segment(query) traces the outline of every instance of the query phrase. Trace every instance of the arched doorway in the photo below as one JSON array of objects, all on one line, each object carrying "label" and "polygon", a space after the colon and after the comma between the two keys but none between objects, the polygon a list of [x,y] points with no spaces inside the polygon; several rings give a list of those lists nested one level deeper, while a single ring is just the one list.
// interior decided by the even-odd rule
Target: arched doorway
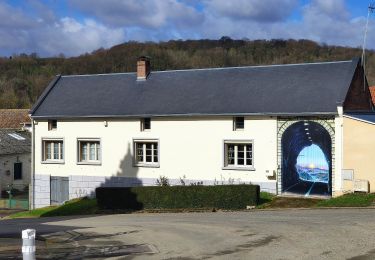
[{"label": "arched doorway", "polygon": [[307,196],[332,196],[332,142],[330,134],[321,124],[311,121],[299,121],[289,126],[282,135],[281,142],[282,153],[281,170],[281,191],[285,194],[297,194]]}]

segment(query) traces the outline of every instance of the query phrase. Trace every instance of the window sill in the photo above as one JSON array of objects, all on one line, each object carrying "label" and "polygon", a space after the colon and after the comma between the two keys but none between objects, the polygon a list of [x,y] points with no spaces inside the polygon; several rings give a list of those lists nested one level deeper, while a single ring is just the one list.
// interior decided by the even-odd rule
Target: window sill
[{"label": "window sill", "polygon": [[102,165],[101,161],[96,161],[98,162],[94,161],[93,162],[87,161],[80,161],[82,162],[77,162],[77,165],[95,165],[100,166]]},{"label": "window sill", "polygon": [[226,166],[221,168],[223,169],[221,170],[235,170],[250,171],[255,171],[255,168],[252,166],[247,167],[233,166]]},{"label": "window sill", "polygon": [[132,166],[134,167],[139,167],[154,168],[160,168],[160,164],[156,163],[137,163]]},{"label": "window sill", "polygon": [[40,163],[45,164],[65,164],[65,161],[57,160],[49,160],[47,161],[43,161]]}]

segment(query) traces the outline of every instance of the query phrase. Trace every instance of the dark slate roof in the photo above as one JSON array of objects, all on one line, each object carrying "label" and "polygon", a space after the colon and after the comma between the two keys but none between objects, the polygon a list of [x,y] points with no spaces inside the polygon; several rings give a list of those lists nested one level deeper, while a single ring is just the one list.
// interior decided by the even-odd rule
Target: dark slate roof
[{"label": "dark slate roof", "polygon": [[136,73],[128,73],[64,76],[57,76],[47,88],[31,111],[33,117],[57,118],[66,117],[109,117],[144,116],[199,115],[239,115],[243,114],[278,115],[283,115],[337,114],[337,105],[343,104],[359,60],[355,59],[350,61],[281,65],[182,70],[152,72],[145,81],[136,81]]},{"label": "dark slate roof", "polygon": [[[31,136],[30,132],[24,131],[19,131],[8,129],[0,129],[0,155],[15,154],[31,153]],[[15,134],[20,137],[24,139],[25,140],[18,140],[17,138],[10,136],[14,134]]]},{"label": "dark slate roof", "polygon": [[356,119],[360,121],[364,121],[366,122],[375,124],[375,113],[345,113],[345,117],[346,116],[350,118]]}]

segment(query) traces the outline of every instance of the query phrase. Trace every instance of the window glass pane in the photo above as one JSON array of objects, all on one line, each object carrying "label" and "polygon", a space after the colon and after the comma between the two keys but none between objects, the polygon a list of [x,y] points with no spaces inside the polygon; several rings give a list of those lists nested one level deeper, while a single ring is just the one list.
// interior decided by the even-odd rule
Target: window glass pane
[{"label": "window glass pane", "polygon": [[53,145],[53,159],[54,159],[58,160],[59,158],[59,144],[58,142],[54,142]]},{"label": "window glass pane", "polygon": [[244,117],[236,117],[235,120],[235,129],[244,129]]},{"label": "window glass pane", "polygon": [[245,150],[245,145],[237,145],[238,148],[236,149],[238,149],[237,154],[237,164],[239,165],[243,165],[245,164],[244,160]]},{"label": "window glass pane", "polygon": [[97,156],[96,160],[100,160],[101,156],[100,155],[100,144],[98,141],[96,144],[96,152]]},{"label": "window glass pane", "polygon": [[232,144],[228,144],[227,147],[227,155],[228,165],[234,165],[235,155],[234,156],[235,150],[234,145]]},{"label": "window glass pane", "polygon": [[154,162],[158,162],[158,144],[156,143],[154,143]]},{"label": "window glass pane", "polygon": [[146,143],[146,162],[152,162],[152,145],[154,144],[150,143]]},{"label": "window glass pane", "polygon": [[96,152],[95,144],[94,142],[90,142],[88,143],[89,147],[89,160],[95,160],[95,150]]},{"label": "window glass pane", "polygon": [[144,129],[151,129],[151,119],[149,118],[144,118],[143,123],[144,121]]},{"label": "window glass pane", "polygon": [[248,158],[252,158],[252,145],[250,144],[248,145],[246,145],[246,157]]},{"label": "window glass pane", "polygon": [[252,164],[252,159],[247,158],[246,161],[246,165],[247,165],[251,166]]},{"label": "window glass pane", "polygon": [[88,144],[84,142],[80,142],[81,146],[81,159],[82,161],[86,161],[87,159],[87,150],[88,150],[87,148]]},{"label": "window glass pane", "polygon": [[60,158],[61,160],[64,159],[63,156],[64,152],[63,154],[64,150],[63,152],[64,147],[63,142],[60,142]]},{"label": "window glass pane", "polygon": [[52,159],[51,156],[51,143],[49,142],[45,142],[45,159]]},{"label": "window glass pane", "polygon": [[141,143],[136,143],[136,161],[139,162],[143,162],[143,144]]}]

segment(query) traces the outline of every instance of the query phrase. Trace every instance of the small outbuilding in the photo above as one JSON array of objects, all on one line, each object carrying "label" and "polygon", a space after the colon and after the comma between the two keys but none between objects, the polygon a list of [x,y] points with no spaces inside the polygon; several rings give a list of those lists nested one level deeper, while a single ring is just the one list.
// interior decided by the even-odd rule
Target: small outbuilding
[{"label": "small outbuilding", "polygon": [[11,190],[16,195],[21,196],[25,199],[28,199],[28,193],[30,181],[31,165],[31,134],[27,131],[8,129],[0,129],[0,182],[1,198],[8,197],[8,191]]}]

